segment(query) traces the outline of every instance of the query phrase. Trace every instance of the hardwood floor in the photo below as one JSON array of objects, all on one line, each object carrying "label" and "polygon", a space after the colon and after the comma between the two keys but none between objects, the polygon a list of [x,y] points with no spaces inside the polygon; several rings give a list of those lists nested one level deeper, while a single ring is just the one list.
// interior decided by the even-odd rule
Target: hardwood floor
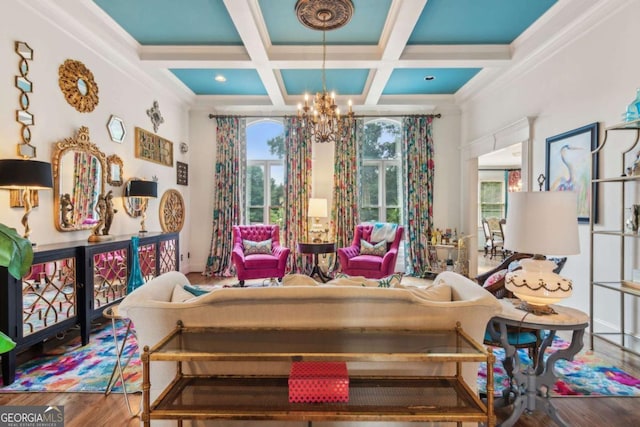
[{"label": "hardwood floor", "polygon": [[[96,393],[0,393],[0,405],[64,405],[66,427],[105,426],[140,426],[140,418],[130,416],[122,394],[112,394],[108,396]],[[614,398],[576,397],[553,398],[553,404],[560,416],[571,426],[583,427],[600,426],[626,426],[637,425],[637,415],[640,399],[629,397]],[[606,360],[610,363],[623,369],[636,377],[640,377],[640,358],[620,350],[597,339],[595,347],[595,355]],[[544,427],[554,425],[553,421],[540,411],[530,414],[524,414],[514,426],[518,427]],[[195,272],[188,276],[195,283],[207,283],[208,279]],[[129,397],[135,410],[140,407],[141,393]],[[585,337],[585,347],[590,342]]]}]

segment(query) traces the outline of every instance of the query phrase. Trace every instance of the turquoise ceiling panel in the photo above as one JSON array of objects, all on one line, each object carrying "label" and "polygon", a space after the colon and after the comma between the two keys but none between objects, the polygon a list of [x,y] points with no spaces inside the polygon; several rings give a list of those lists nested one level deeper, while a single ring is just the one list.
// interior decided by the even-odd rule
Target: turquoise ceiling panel
[{"label": "turquoise ceiling panel", "polygon": [[227,45],[241,45],[242,41],[232,21],[222,0],[191,0],[187,1],[165,0],[94,0],[94,2],[110,16],[127,32],[142,45],[204,45],[208,44]]},{"label": "turquoise ceiling panel", "polygon": [[[377,45],[379,41],[391,4],[391,0],[353,0],[355,13],[350,22],[342,28],[326,32],[327,44],[346,45],[356,44],[365,45]],[[295,8],[296,0],[258,0],[266,25],[272,45],[316,45],[322,43],[322,32],[310,29],[302,25],[298,20],[295,14]]]},{"label": "turquoise ceiling panel", "polygon": [[424,8],[419,20],[410,37],[408,44],[510,44],[524,31],[558,1],[556,0],[429,0]]},{"label": "turquoise ceiling panel", "polygon": [[[478,68],[424,68],[420,69],[395,69],[388,81],[383,91],[383,95],[400,95],[423,94],[454,94],[481,70]],[[434,80],[425,80],[425,76],[433,76]]]},{"label": "turquoise ceiling panel", "polygon": [[[367,78],[369,73],[369,69],[331,69],[326,71],[326,89],[330,92],[334,91],[339,95],[359,95],[363,92]],[[286,93],[290,95],[301,95],[305,93],[314,93],[322,91],[322,70],[296,69],[286,69],[281,71]]]},{"label": "turquoise ceiling panel", "polygon": [[[171,69],[170,71],[197,95],[267,95],[266,90],[256,70],[252,69]],[[218,75],[226,77],[226,82],[219,82],[214,79]]]}]

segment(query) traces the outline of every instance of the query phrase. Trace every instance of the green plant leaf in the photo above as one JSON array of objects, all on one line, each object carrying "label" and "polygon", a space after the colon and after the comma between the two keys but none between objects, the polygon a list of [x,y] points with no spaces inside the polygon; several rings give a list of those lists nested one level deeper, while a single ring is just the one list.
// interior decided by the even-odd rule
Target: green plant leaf
[{"label": "green plant leaf", "polygon": [[30,241],[20,236],[14,228],[10,228],[3,224],[0,224],[0,266],[6,267],[11,275],[17,279],[21,279],[29,270],[33,261],[33,249]]}]

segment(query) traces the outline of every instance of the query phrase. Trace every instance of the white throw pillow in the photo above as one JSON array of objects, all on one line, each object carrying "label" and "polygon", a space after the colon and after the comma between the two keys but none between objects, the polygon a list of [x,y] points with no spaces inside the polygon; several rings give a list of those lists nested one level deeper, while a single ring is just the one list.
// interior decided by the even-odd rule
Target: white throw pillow
[{"label": "white throw pillow", "polygon": [[437,284],[426,287],[421,287],[406,285],[396,285],[396,287],[408,290],[415,296],[422,299],[430,301],[436,301],[447,302],[452,301],[452,291],[450,286],[442,281]]},{"label": "white throw pillow", "polygon": [[185,290],[182,285],[176,284],[173,290],[171,298],[171,302],[184,302],[189,300],[195,298],[193,294]]}]

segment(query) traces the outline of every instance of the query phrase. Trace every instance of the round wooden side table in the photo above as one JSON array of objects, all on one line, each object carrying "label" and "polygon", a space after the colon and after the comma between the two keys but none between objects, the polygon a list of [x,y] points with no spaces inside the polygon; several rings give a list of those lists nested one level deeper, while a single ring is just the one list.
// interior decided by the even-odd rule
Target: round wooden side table
[{"label": "round wooden side table", "polygon": [[313,256],[313,266],[308,275],[311,277],[317,276],[324,283],[332,278],[323,272],[319,265],[319,254],[325,254],[334,253],[336,249],[334,242],[313,243],[306,243],[302,242],[297,244],[297,248],[299,253],[307,255],[312,254]]}]

